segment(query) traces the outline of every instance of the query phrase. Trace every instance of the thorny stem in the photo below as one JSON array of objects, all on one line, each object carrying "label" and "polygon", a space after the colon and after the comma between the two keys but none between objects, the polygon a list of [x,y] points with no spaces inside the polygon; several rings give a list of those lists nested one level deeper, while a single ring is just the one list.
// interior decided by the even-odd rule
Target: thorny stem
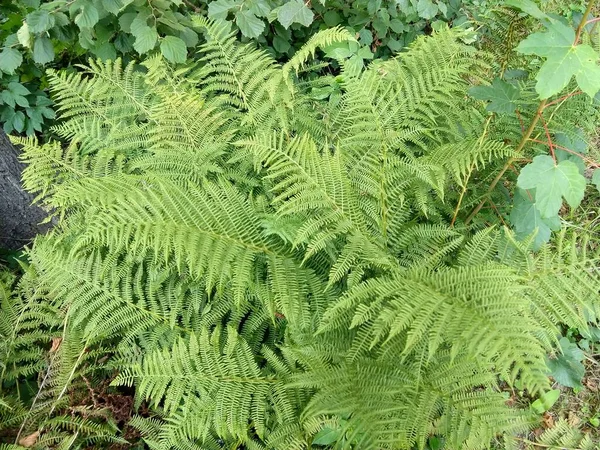
[{"label": "thorny stem", "polygon": [[[577,93],[573,93],[568,95],[550,103],[545,99],[541,101],[529,127],[523,136],[515,151],[517,154],[521,152],[527,143],[545,108],[550,106],[556,103],[563,102],[569,97]],[[474,209],[469,215],[465,221],[465,225],[469,224],[481,209],[496,186],[504,174],[516,159],[513,157],[508,160],[498,175],[494,178],[483,199]],[[597,0],[589,0],[587,6],[580,23],[576,31],[576,36],[572,46],[576,46],[580,40],[581,34],[586,23],[586,19],[589,15],[596,1]],[[551,150],[553,154],[553,149],[551,146]]]}]

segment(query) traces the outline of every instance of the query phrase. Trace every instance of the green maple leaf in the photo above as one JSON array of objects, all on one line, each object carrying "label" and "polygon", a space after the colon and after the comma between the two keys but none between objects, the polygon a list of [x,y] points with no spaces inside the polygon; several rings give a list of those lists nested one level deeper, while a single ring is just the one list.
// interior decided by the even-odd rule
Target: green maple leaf
[{"label": "green maple leaf", "polygon": [[585,368],[582,362],[584,355],[582,350],[578,348],[577,344],[571,343],[566,337],[562,337],[559,342],[562,353],[557,359],[548,359],[546,362],[551,376],[561,385],[574,388],[582,388],[581,382],[585,372]]},{"label": "green maple leaf", "polygon": [[580,173],[576,164],[570,161],[565,160],[555,165],[554,159],[547,155],[535,156],[532,163],[522,169],[517,181],[517,186],[523,189],[536,189],[535,200],[538,209],[543,219],[555,216],[561,208],[563,196],[571,207],[576,208],[583,198],[586,185],[586,178]]},{"label": "green maple leaf", "polygon": [[559,230],[561,227],[560,217],[557,215],[547,218],[543,218],[540,213],[535,202],[535,190],[526,191],[522,189],[517,189],[514,198],[514,205],[510,215],[510,221],[515,231],[517,238],[521,240],[527,238],[537,231],[533,244],[533,250],[538,250],[542,245],[550,240],[551,232]]},{"label": "green maple leaf", "polygon": [[575,37],[575,31],[570,27],[556,21],[547,25],[548,32],[540,32],[531,34],[519,44],[516,50],[521,53],[528,55],[537,55],[546,59],[536,77],[537,81],[536,90],[541,98],[545,99],[562,91],[575,75],[579,88],[593,98],[600,89],[600,68],[597,64],[599,57],[598,53],[589,45],[574,45]]},{"label": "green maple leaf", "polygon": [[509,114],[515,111],[516,107],[516,101],[519,97],[520,92],[517,87],[496,77],[493,81],[491,86],[477,86],[469,89],[469,94],[476,99],[490,101],[486,108],[487,111],[500,113],[501,114]]}]

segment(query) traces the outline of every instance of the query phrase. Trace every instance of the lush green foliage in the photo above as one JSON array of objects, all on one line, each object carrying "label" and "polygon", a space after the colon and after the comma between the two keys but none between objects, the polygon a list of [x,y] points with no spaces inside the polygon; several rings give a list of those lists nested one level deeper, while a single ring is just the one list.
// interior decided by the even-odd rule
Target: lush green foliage
[{"label": "lush green foliage", "polygon": [[77,63],[86,63],[88,56],[105,60],[121,57],[126,61],[138,59],[150,53],[159,52],[172,63],[184,63],[189,56],[194,56],[192,49],[198,42],[201,29],[193,26],[192,19],[198,15],[224,21],[245,38],[252,39],[278,59],[288,59],[316,32],[327,27],[342,26],[357,34],[359,43],[341,43],[327,52],[342,52],[354,66],[361,67],[366,60],[381,56],[386,57],[404,48],[419,35],[447,22],[459,25],[467,19],[466,6],[472,6],[472,1],[452,0],[356,0],[351,2],[332,0],[317,0],[313,2],[274,0],[204,0],[198,1],[168,0],[18,0],[4,3],[0,12],[0,89],[5,90],[0,100],[0,120],[6,132],[25,133],[29,135],[46,130],[45,123],[55,117],[45,91],[47,84],[43,67],[65,68]]},{"label": "lush green foliage", "polygon": [[[467,95],[468,89],[488,78],[499,60],[464,43],[466,31],[442,29],[429,38],[420,37],[402,58],[374,62],[361,72],[338,55],[342,74],[305,80],[298,74],[318,48],[355,40],[346,30],[333,28],[316,34],[284,66],[250,44],[239,44],[225,26],[197,18],[194,24],[207,38],[193,67],[175,70],[158,55],[145,60],[145,75],[119,62],[92,62],[82,75],[51,71],[48,78],[63,121],[53,130],[64,142],[38,143],[34,138],[20,139],[26,161],[25,184],[61,220],[57,229],[35,241],[17,301],[5,301],[2,328],[5,359],[29,373],[40,370],[36,343],[55,335],[62,338],[52,359],[33,402],[12,388],[0,400],[13,410],[22,436],[31,436],[38,447],[48,438],[69,445],[64,429],[79,429],[74,440],[108,439],[111,423],[81,414],[54,420],[70,384],[117,370],[113,385],[133,386],[139,403],[146,401],[151,413],[133,420],[150,449],[193,448],[297,449],[323,446],[364,449],[424,447],[434,437],[444,439],[446,449],[486,448],[494,439],[518,446],[513,437],[536,423],[533,412],[510,407],[499,385],[519,386],[535,397],[550,392],[546,355],[556,347],[561,324],[584,331],[599,315],[597,260],[579,233],[559,234],[555,247],[543,246],[531,232],[521,232],[519,241],[511,231],[484,225],[494,214],[468,214],[483,198],[496,198],[487,188],[506,160],[541,151],[533,141],[514,151],[523,136],[518,116],[506,105],[517,100],[522,121],[538,118],[534,75],[497,82],[503,94],[491,93],[492,109]],[[594,108],[579,95],[561,99],[561,113],[545,122],[572,140],[573,121]],[[586,442],[562,425],[544,442]],[[340,95],[322,101],[314,99],[314,90],[337,83]],[[8,370],[1,381],[5,386],[18,381],[20,375]]]}]

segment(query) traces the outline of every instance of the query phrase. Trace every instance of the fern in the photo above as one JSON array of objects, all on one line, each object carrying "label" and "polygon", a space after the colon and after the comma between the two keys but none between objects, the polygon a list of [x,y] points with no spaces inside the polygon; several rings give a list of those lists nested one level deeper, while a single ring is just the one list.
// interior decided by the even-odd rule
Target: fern
[{"label": "fern", "polygon": [[32,270],[25,283],[35,287],[40,304],[55,310],[75,341],[65,341],[64,366],[71,369],[47,385],[49,406],[56,404],[64,387],[88,372],[104,368],[94,357],[105,351],[118,375],[113,383],[136,387],[137,401],[150,404],[151,415],[131,420],[152,449],[243,448],[254,449],[308,449],[321,429],[336,423],[343,438],[331,445],[338,448],[423,448],[430,435],[444,435],[448,449],[485,449],[499,434],[509,438],[528,429],[534,421],[527,412],[507,407],[498,379],[536,393],[549,388],[544,356],[553,349],[560,324],[582,328],[598,304],[596,259],[562,241],[535,254],[508,231],[483,226],[467,229],[456,221],[482,194],[467,188],[472,177],[485,182],[512,152],[503,132],[517,133],[513,124],[490,124],[480,106],[465,95],[471,83],[485,77],[490,57],[461,42],[462,32],[445,29],[419,40],[400,58],[373,64],[359,74],[341,71],[342,99],[325,105],[312,100],[300,69],[319,46],[351,37],[338,28],[318,34],[284,67],[249,44],[239,44],[222,25],[198,19],[207,37],[196,66],[175,71],[157,57],[146,60],[146,78],[117,63],[94,63],[80,75],[49,74],[51,85],[66,90],[57,97],[65,121],[56,131],[71,144],[24,142],[25,184],[62,219],[53,232],[38,238],[29,253]]}]

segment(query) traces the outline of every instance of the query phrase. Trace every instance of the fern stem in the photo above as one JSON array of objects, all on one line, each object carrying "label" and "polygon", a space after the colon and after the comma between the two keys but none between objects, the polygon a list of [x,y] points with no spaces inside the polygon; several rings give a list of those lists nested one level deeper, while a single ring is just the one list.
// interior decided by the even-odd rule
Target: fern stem
[{"label": "fern stem", "polygon": [[[475,162],[474,160],[470,167],[469,172],[466,177],[457,205],[454,211],[453,217],[450,224],[451,229],[454,225],[456,220],[465,194],[468,187],[468,183],[475,167]],[[484,130],[479,141],[480,148],[486,136],[490,122],[494,115],[490,115],[487,119],[484,126]]]}]

